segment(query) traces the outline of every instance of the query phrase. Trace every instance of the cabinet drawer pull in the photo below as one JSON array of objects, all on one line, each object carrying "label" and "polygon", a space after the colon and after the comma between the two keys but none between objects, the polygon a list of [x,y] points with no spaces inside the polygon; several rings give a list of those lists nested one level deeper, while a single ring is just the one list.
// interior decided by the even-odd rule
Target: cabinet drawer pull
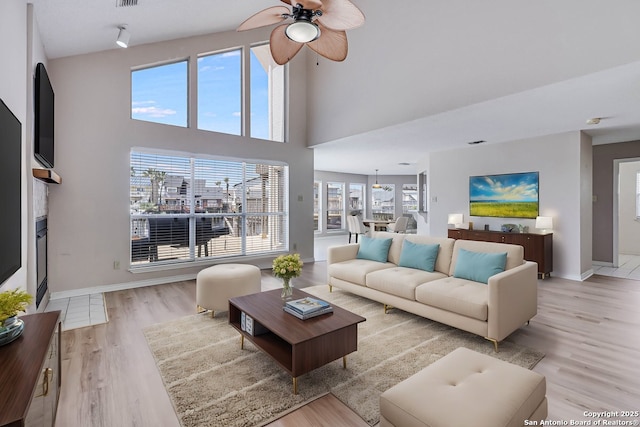
[{"label": "cabinet drawer pull", "polygon": [[43,392],[43,396],[47,396],[49,392],[49,383],[50,379],[52,376],[53,370],[50,368],[46,368],[44,371]]}]

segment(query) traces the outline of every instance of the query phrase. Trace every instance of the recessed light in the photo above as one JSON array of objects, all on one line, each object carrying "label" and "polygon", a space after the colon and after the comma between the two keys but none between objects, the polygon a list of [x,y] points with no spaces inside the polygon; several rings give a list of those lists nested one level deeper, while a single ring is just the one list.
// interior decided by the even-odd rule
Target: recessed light
[{"label": "recessed light", "polygon": [[478,141],[473,141],[467,143],[470,145],[475,145],[480,144],[486,142],[485,140],[476,140]]},{"label": "recessed light", "polygon": [[596,125],[600,123],[601,119],[602,118],[591,118],[587,120],[586,119],[586,123],[590,125]]}]

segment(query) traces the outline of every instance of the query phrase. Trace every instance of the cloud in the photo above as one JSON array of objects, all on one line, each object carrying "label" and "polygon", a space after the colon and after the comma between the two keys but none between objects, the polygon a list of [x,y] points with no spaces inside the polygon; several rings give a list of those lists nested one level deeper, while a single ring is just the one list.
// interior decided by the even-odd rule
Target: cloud
[{"label": "cloud", "polygon": [[146,100],[148,101],[133,101],[132,104],[133,106],[148,105],[152,105],[156,104],[156,101],[150,100]]},{"label": "cloud", "polygon": [[533,200],[537,199],[537,187],[535,183],[508,184],[506,185],[498,180],[494,180],[489,177],[484,177],[484,184],[476,181],[475,186],[479,194],[474,200],[511,200],[515,201],[522,200]]},{"label": "cloud", "polygon": [[158,118],[165,117],[177,114],[176,110],[159,108],[154,106],[148,107],[136,107],[132,108],[132,115],[140,115],[150,117]]},{"label": "cloud", "polygon": [[241,117],[241,112],[234,112],[233,111],[232,116],[237,117]]}]

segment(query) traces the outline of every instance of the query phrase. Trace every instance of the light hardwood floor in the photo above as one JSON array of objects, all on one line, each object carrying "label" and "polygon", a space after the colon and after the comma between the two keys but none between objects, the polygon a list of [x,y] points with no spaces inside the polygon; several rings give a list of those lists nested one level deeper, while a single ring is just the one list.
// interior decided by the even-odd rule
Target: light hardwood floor
[{"label": "light hardwood floor", "polygon": [[[526,326],[510,336],[509,340],[544,351],[547,355],[534,369],[547,377],[547,394],[549,401],[549,420],[583,420],[585,411],[640,410],[640,281],[595,276],[582,283],[554,278],[539,281],[539,314]],[[176,283],[109,293],[105,295],[110,323],[63,332],[63,380],[56,427],[125,426],[175,427],[179,424],[142,333],[145,326],[195,313],[195,281]],[[338,426],[357,426],[366,424],[335,399],[328,395],[274,423],[271,427]],[[326,283],[326,263],[306,264],[295,285],[302,287]],[[279,287],[279,281],[263,271],[263,290]]]}]

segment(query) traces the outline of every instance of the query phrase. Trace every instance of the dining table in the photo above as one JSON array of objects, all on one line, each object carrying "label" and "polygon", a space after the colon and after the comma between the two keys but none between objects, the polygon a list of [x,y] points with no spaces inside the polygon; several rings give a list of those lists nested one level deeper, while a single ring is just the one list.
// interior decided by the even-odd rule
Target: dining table
[{"label": "dining table", "polygon": [[370,219],[363,219],[362,221],[365,225],[370,227],[371,230],[378,231],[385,231],[387,227],[389,224],[394,222],[394,220]]}]

